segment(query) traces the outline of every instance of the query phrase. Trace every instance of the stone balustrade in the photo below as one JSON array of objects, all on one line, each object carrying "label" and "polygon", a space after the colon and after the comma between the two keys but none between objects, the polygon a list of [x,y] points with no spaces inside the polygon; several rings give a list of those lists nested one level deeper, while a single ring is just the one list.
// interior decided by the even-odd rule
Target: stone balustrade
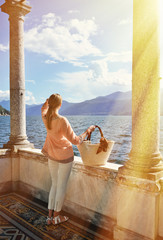
[{"label": "stone balustrade", "polygon": [[[107,163],[105,166],[95,167],[84,166],[80,157],[75,157],[75,159],[68,186],[66,197],[63,210],[69,212],[75,216],[93,223],[107,229],[109,225],[113,231],[116,219],[116,201],[117,185],[116,178],[118,169],[121,165],[111,163]],[[0,149],[0,192],[13,191],[17,191],[32,196],[45,202],[48,202],[48,196],[51,183],[47,160],[43,155],[39,149],[20,149],[15,153],[10,150]]]},{"label": "stone balustrade", "polygon": [[[84,220],[99,226],[112,232],[113,232],[117,221],[117,210],[118,206],[121,206],[118,192],[119,182],[124,180],[118,178],[118,170],[121,165],[112,163],[107,163],[105,166],[91,167],[83,165],[80,157],[75,157],[75,159],[68,186],[66,197],[64,204],[64,210]],[[51,183],[51,180],[48,167],[47,160],[43,155],[39,149],[23,148],[14,153],[12,150],[0,149],[0,192],[17,191],[23,194],[28,195],[41,200],[47,203],[48,199],[48,195]],[[144,193],[144,207],[145,211],[151,211],[152,215],[152,208],[150,208],[151,199],[153,194],[157,194],[160,196],[157,201],[160,201],[159,208],[159,218],[158,228],[159,236],[163,236],[162,223],[163,225],[163,179],[161,179],[159,183],[159,187],[158,194],[154,191],[149,191],[149,186],[154,183],[149,179],[148,186],[141,187],[143,183],[141,181],[139,189],[138,184],[132,187],[134,193],[138,196],[140,191],[142,195],[142,188]],[[125,194],[125,182],[123,189],[121,185],[122,194]],[[146,180],[144,184],[147,184]],[[126,202],[127,204],[127,197]]]},{"label": "stone balustrade", "polygon": [[[159,29],[159,0],[138,0],[133,2],[133,42],[132,87],[132,147],[129,159],[124,166],[109,163],[102,167],[92,167],[84,166],[80,158],[76,157],[70,178],[64,208],[68,212],[85,220],[107,229],[111,232],[114,232],[114,240],[150,240],[163,239],[163,164],[162,157],[159,151],[160,113],[159,109],[160,99],[160,58]],[[48,198],[48,194],[51,182],[46,158],[42,155],[40,150],[36,149],[32,149],[33,145],[27,140],[26,132],[25,99],[24,54],[23,37],[23,19],[26,14],[30,12],[31,7],[27,5],[25,1],[14,1],[6,0],[1,7],[2,12],[9,14],[10,28],[10,85],[11,119],[10,124],[11,128],[10,141],[3,147],[11,150],[0,149],[0,192],[13,191],[19,191],[24,194],[28,194],[43,201],[47,202]]]}]

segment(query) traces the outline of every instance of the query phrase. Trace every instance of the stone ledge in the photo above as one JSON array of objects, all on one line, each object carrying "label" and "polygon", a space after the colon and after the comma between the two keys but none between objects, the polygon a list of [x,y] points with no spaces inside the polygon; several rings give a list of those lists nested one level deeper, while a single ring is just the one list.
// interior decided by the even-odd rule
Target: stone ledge
[{"label": "stone ledge", "polygon": [[123,166],[124,165],[113,163],[108,162],[104,165],[98,166],[92,166],[84,165],[82,161],[81,157],[79,157],[75,156],[75,162],[76,164],[80,164],[84,166],[85,168],[90,169],[92,168],[95,169],[99,168],[103,170],[108,170],[108,169],[112,170],[116,172],[118,172],[119,167]]},{"label": "stone ledge", "polygon": [[38,149],[34,148],[36,149],[30,148],[20,148],[19,151],[20,154],[21,152],[24,153],[22,152],[33,154],[33,153],[36,154],[40,155],[44,157],[45,156],[41,153],[41,149]]},{"label": "stone ledge", "polygon": [[[105,180],[111,179],[114,180],[116,179],[118,170],[122,165],[118,164],[110,163],[109,162],[105,165],[101,166],[90,166],[84,165],[81,158],[77,156],[75,156],[74,159],[73,171],[78,172],[79,170],[87,175],[92,176],[97,178],[101,178]],[[42,162],[47,164],[48,159],[42,154],[40,149],[22,148],[23,149],[19,149],[19,156],[22,157],[27,160],[31,159],[32,156],[32,160],[34,160]]]},{"label": "stone ledge", "polygon": [[[109,163],[111,162],[106,163],[106,165],[100,166],[88,166],[83,164],[81,157],[75,156],[74,157],[74,162],[77,164],[82,165],[86,168],[89,169],[93,168],[95,169],[99,168],[104,170],[108,170],[108,169],[112,170],[116,172],[118,172],[119,167],[123,166],[124,165],[113,163]],[[20,156],[36,155],[37,157],[39,156],[43,158],[43,159],[47,161],[47,157],[46,157],[42,154],[41,149],[25,148],[20,148],[18,151]],[[6,156],[4,155],[9,154],[11,153],[11,149],[0,149],[0,156],[2,155]]]},{"label": "stone ledge", "polygon": [[41,153],[41,149],[24,148],[23,148],[19,149],[18,153],[20,158],[21,157],[22,157],[27,160],[31,159],[32,156],[32,160],[41,161],[39,162],[47,163],[48,161],[47,157],[46,157]]},{"label": "stone ledge", "polygon": [[[74,157],[74,162],[72,171],[76,174],[79,172],[83,173],[85,175],[92,177],[99,178],[97,179],[102,179],[105,181],[111,180],[112,181],[116,181],[116,179],[119,167],[123,166],[122,165],[113,163],[106,163],[106,165],[100,166],[90,166],[84,165],[81,158],[77,156]],[[47,157],[46,157],[41,153],[41,149],[24,148],[20,148],[16,154],[12,154],[12,152],[11,150],[3,149],[0,151],[0,156],[2,156],[2,158],[6,158],[7,156],[12,158],[14,157],[26,160],[27,161],[34,161],[39,162],[43,164],[47,165],[48,161]]]},{"label": "stone ledge", "polygon": [[5,158],[10,157],[11,153],[11,150],[9,149],[0,149],[0,159],[3,158]]},{"label": "stone ledge", "polygon": [[148,192],[155,193],[163,192],[163,178],[157,181],[154,181],[146,179],[140,178],[124,175],[122,175],[118,173],[116,181],[117,180],[118,185],[123,185],[127,187],[134,188]]},{"label": "stone ledge", "polygon": [[90,166],[84,165],[80,157],[76,157],[74,163],[73,170],[76,172],[80,171],[89,176],[95,177],[97,178],[101,178],[107,181],[109,179],[116,181],[115,180],[117,176],[118,170],[118,168],[123,165],[118,164],[108,163],[106,165],[102,166]]}]

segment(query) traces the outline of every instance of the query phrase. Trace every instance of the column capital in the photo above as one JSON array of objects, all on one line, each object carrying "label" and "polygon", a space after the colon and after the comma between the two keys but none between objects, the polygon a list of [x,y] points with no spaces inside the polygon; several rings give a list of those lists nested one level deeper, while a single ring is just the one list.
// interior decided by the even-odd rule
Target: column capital
[{"label": "column capital", "polygon": [[31,6],[27,5],[25,0],[5,0],[5,2],[2,6],[1,4],[1,11],[8,14],[10,16],[24,16],[30,12],[31,10]]}]

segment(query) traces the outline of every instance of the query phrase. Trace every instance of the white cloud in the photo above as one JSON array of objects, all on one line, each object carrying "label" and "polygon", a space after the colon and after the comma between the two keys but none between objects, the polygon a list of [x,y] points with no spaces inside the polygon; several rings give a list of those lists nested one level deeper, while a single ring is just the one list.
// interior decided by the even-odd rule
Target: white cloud
[{"label": "white cloud", "polygon": [[[25,100],[27,104],[36,104],[36,102],[35,97],[34,97],[32,92],[28,91],[26,91]],[[0,101],[7,100],[11,99],[10,98],[10,91],[8,90],[4,91],[0,90]]]},{"label": "white cloud", "polygon": [[0,44],[0,51],[5,52],[9,49],[9,47],[2,44]]},{"label": "white cloud", "polygon": [[70,22],[70,30],[73,29],[77,31],[75,32],[79,34],[75,36],[77,37],[80,42],[81,38],[82,40],[84,35],[84,39],[88,39],[91,35],[95,35],[97,32],[97,26],[94,21],[96,19],[82,20],[82,21],[78,19],[72,19]]},{"label": "white cloud", "polygon": [[8,90],[4,91],[0,90],[0,101],[5,100],[9,100],[10,96],[10,91]]},{"label": "white cloud", "polygon": [[119,53],[111,52],[107,54],[103,54],[92,42],[92,37],[98,33],[98,27],[95,22],[95,18],[80,20],[76,18],[71,19],[68,21],[64,21],[53,13],[48,14],[43,16],[42,21],[37,27],[34,27],[27,31],[24,38],[25,42],[25,48],[31,51],[36,53],[43,54],[51,58],[51,60],[46,60],[45,63],[48,64],[54,64],[58,62],[69,62],[75,66],[87,68],[89,64],[87,58],[87,62],[82,59],[88,57],[90,58],[99,57],[111,62],[132,62],[132,55],[131,51],[121,52]]},{"label": "white cloud", "polygon": [[[109,71],[109,61],[113,61],[112,54],[110,55],[112,56],[108,55],[107,57],[100,60],[92,61],[92,64],[91,64],[89,69],[91,69],[93,78],[97,83],[101,83],[104,86],[109,86],[112,84],[122,85],[126,85],[126,86],[131,84],[131,74],[125,69],[119,69],[117,72]],[[114,61],[114,62],[117,61],[123,60],[124,62],[123,54],[115,54],[114,52],[113,56],[115,56]]]},{"label": "white cloud", "polygon": [[125,51],[127,52],[122,52],[118,53],[112,52],[107,55],[106,60],[112,62],[123,62],[121,63],[126,62],[132,62],[132,52],[130,51]]},{"label": "white cloud", "polygon": [[132,22],[132,20],[128,18],[126,19],[124,19],[119,22],[118,25],[125,25],[133,23]]},{"label": "white cloud", "polygon": [[78,10],[69,10],[68,13],[71,14],[79,14],[81,12]]},{"label": "white cloud", "polygon": [[28,91],[26,91],[25,100],[26,104],[36,104],[36,102],[35,97],[34,97],[32,92]]},{"label": "white cloud", "polygon": [[107,85],[111,83],[114,84],[120,85],[131,86],[132,74],[130,73],[125,69],[120,69],[116,72],[111,72],[109,73],[109,77],[107,81],[106,79],[106,83]]},{"label": "white cloud", "polygon": [[101,55],[101,52],[97,47],[93,45],[91,41],[91,37],[97,33],[97,26],[94,19],[90,19],[81,21],[77,19],[73,19],[69,21],[65,22],[60,18],[53,13],[48,14],[43,16],[41,24],[27,31],[24,38],[25,44],[25,48],[33,52],[44,54],[50,57],[55,61],[65,62],[69,62],[75,65],[77,61],[78,65],[81,58],[89,55],[96,56]]},{"label": "white cloud", "polygon": [[58,16],[57,16],[53,13],[49,13],[47,14],[42,16],[42,26],[47,27],[54,27],[55,25],[56,24],[60,22],[61,22],[61,18]]},{"label": "white cloud", "polygon": [[[127,90],[131,89],[131,83],[132,75],[128,71],[124,69],[120,69],[116,72],[109,72],[106,61],[105,63],[100,62],[96,62],[88,71],[84,71],[71,73],[64,73],[60,74],[60,83],[63,84],[64,88],[64,93],[70,96],[68,100],[77,99],[75,100],[78,101],[82,101],[85,99],[89,99],[102,95],[107,95],[112,87],[116,86],[121,89]],[[71,98],[72,95],[72,99]]]},{"label": "white cloud", "polygon": [[35,85],[36,84],[35,80],[25,80],[26,82],[31,83]]},{"label": "white cloud", "polygon": [[58,62],[51,60],[46,60],[45,63],[48,64],[56,64]]},{"label": "white cloud", "polygon": [[60,81],[61,85],[62,83],[64,87],[64,93],[69,96],[67,99],[69,101],[74,101],[76,100],[77,102],[82,101],[85,99],[90,99],[94,97],[94,93],[92,92],[93,88],[91,87],[92,75],[92,71],[82,71],[82,72],[64,73],[63,73],[59,75],[61,80]]}]

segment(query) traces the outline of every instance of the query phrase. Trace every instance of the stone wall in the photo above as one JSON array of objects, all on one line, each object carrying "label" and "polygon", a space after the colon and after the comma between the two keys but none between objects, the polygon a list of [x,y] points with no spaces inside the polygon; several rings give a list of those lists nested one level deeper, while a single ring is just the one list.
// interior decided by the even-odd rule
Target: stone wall
[{"label": "stone wall", "polygon": [[[120,165],[111,163],[107,163],[104,167],[94,167],[84,166],[80,158],[81,157],[75,157],[73,168],[70,177],[65,201],[63,209],[73,215],[85,220],[91,224],[92,223],[110,231],[113,232],[117,223],[117,215],[126,204],[131,197],[131,193],[127,198],[123,204],[120,199],[125,192],[117,183],[117,175]],[[9,150],[1,149],[0,152],[0,193],[12,191],[18,191],[41,200],[47,203],[49,191],[51,185],[51,181],[48,166],[47,158],[43,156],[39,149],[21,149],[14,153]],[[160,182],[160,193],[157,198],[160,204],[152,204],[159,208],[158,211],[158,235],[163,238],[163,178]],[[142,190],[134,187],[131,191],[135,191],[144,196],[144,205],[141,209],[147,209],[147,200],[152,199],[153,194],[146,190]],[[149,206],[147,211],[151,212],[152,208]],[[121,190],[123,194],[120,194]],[[148,198],[145,198],[147,194]],[[120,232],[120,229],[116,230]]]},{"label": "stone wall", "polygon": [[[108,223],[111,228],[114,227],[116,219],[116,202],[117,188],[116,177],[119,165],[115,164],[109,163],[102,167],[94,167],[84,166],[80,157],[75,157],[75,159],[69,182],[65,201],[63,209],[68,212],[89,222],[100,225],[104,228],[108,228]],[[47,160],[43,155],[39,149],[22,149],[15,153],[10,154],[7,150],[1,150],[0,157],[0,167],[2,174],[0,174],[0,182],[3,187],[7,184],[14,190],[20,191],[24,193],[46,202],[48,201],[48,195],[51,183]]]},{"label": "stone wall", "polygon": [[12,163],[11,159],[10,150],[0,149],[0,192],[2,192],[11,191],[12,187],[11,185],[12,179]]},{"label": "stone wall", "polygon": [[161,182],[161,193],[159,199],[159,221],[158,232],[159,236],[161,236],[163,240],[163,179],[162,177],[160,184]]},{"label": "stone wall", "polygon": [[[102,167],[94,167],[84,166],[80,158],[81,157],[75,157],[75,159],[68,186],[67,191],[66,197],[63,209],[68,212],[89,222],[100,225],[104,228],[108,229],[108,225],[113,226],[115,225],[116,217],[116,203],[117,185],[116,181],[115,181],[119,165],[110,163]],[[41,153],[38,149],[33,150],[23,149],[19,150],[20,166],[20,177],[19,190],[24,191],[37,198],[46,202],[48,201],[48,195],[51,183],[47,160]]]}]

